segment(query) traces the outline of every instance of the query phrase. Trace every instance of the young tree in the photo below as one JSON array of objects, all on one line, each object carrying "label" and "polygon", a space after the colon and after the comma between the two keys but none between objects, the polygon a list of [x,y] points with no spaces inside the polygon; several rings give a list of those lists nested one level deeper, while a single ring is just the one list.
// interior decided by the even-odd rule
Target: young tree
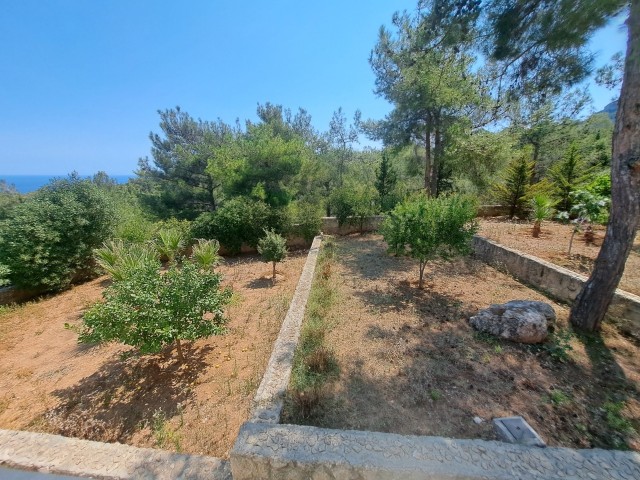
[{"label": "young tree", "polygon": [[592,176],[594,169],[588,167],[578,152],[576,144],[572,144],[565,154],[564,159],[551,167],[548,172],[549,177],[553,183],[555,198],[561,211],[570,211],[572,206],[572,194],[585,184]]},{"label": "young tree", "polygon": [[470,251],[469,242],[477,229],[477,225],[474,221],[476,214],[476,205],[469,197],[457,196],[430,198],[423,194],[401,203],[388,215],[382,226],[382,234],[389,247],[389,251],[397,255],[407,255],[419,261],[419,288],[423,287],[423,275],[427,262],[438,257],[448,259],[458,254],[464,254]]},{"label": "young tree", "polygon": [[380,164],[376,171],[376,179],[375,186],[377,190],[381,210],[384,212],[389,210],[395,206],[393,195],[397,180],[397,176],[395,171],[392,166],[387,152],[383,152]]},{"label": "young tree", "polygon": [[265,230],[264,231],[265,236],[259,240],[257,250],[262,255],[264,262],[272,262],[273,270],[272,280],[275,284],[276,278],[276,263],[281,261],[285,258],[287,254],[286,239],[272,230]]},{"label": "young tree", "polygon": [[571,321],[574,326],[587,330],[599,329],[620,279],[633,244],[640,218],[640,112],[637,107],[640,103],[640,0],[561,0],[550,2],[527,0],[514,3],[495,0],[490,2],[487,9],[487,36],[490,40],[486,51],[492,58],[503,63],[505,75],[511,76],[513,89],[551,87],[558,89],[582,80],[590,71],[593,59],[583,48],[591,34],[628,5],[629,11],[627,22],[628,39],[623,78],[616,120],[611,164],[612,190],[611,212],[607,232],[590,277],[574,302],[571,313]]},{"label": "young tree", "polygon": [[553,203],[550,198],[542,194],[538,194],[533,197],[531,201],[532,215],[534,219],[534,223],[532,231],[532,235],[534,238],[538,238],[540,234],[542,222],[550,218],[553,213]]},{"label": "young tree", "polygon": [[121,280],[116,281],[104,291],[105,300],[96,304],[87,311],[83,318],[84,325],[80,331],[79,342],[86,343],[117,341],[137,348],[143,353],[156,353],[166,346],[174,344],[177,350],[179,362],[184,362],[181,340],[191,341],[208,336],[222,333],[224,324],[223,308],[230,302],[231,290],[220,288],[221,275],[199,267],[195,262],[187,261],[180,267],[174,264],[164,273],[157,266],[146,264],[135,270]]},{"label": "young tree", "polygon": [[523,217],[528,205],[530,199],[531,185],[531,180],[533,176],[534,165],[532,161],[529,161],[525,155],[521,154],[509,164],[504,175],[504,182],[493,185],[494,195],[501,205],[509,206],[509,218],[516,216]]}]

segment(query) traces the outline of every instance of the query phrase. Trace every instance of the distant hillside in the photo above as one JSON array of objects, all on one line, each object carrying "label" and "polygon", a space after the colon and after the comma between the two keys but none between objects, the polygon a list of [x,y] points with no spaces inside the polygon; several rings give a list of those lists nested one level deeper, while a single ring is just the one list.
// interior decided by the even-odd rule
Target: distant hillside
[{"label": "distant hillside", "polygon": [[617,100],[613,102],[612,102],[604,107],[602,111],[603,112],[607,113],[611,121],[615,123],[615,118],[617,110],[617,104],[618,104]]}]

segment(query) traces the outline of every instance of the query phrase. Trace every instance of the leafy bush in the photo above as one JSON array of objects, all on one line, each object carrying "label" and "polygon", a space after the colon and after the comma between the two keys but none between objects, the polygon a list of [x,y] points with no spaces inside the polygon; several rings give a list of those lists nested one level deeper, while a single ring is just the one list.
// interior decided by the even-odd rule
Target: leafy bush
[{"label": "leafy bush", "polygon": [[142,353],[154,353],[171,344],[176,344],[179,360],[184,361],[180,340],[194,340],[223,332],[224,326],[223,307],[230,302],[231,293],[229,289],[220,290],[221,275],[201,268],[195,262],[187,261],[180,267],[173,263],[166,272],[161,272],[158,266],[144,265],[135,269],[122,279],[114,283],[104,291],[105,301],[96,304],[84,314],[84,327],[80,330],[79,341],[88,343],[116,341],[139,348]]},{"label": "leafy bush", "polygon": [[294,233],[302,237],[307,242],[311,242],[316,235],[321,231],[322,223],[322,210],[319,205],[308,203],[299,203],[292,207],[294,212],[293,215],[293,224],[292,229]]},{"label": "leafy bush", "polygon": [[10,282],[8,278],[10,273],[10,268],[5,265],[0,264],[0,287],[6,286],[6,285],[10,284]]},{"label": "leafy bush", "polygon": [[335,190],[332,195],[330,201],[339,225],[340,226],[350,223],[359,225],[360,230],[362,233],[364,221],[369,217],[377,213],[376,198],[376,194],[375,190],[365,185],[350,185]]},{"label": "leafy bush", "polygon": [[273,266],[273,279],[275,282],[276,276],[276,263],[281,261],[285,258],[287,254],[286,239],[280,235],[271,230],[264,230],[265,236],[259,240],[257,248],[262,257],[265,262],[272,262]]},{"label": "leafy bush", "polygon": [[191,232],[194,238],[216,239],[233,254],[238,254],[243,243],[255,247],[262,236],[264,229],[272,229],[279,233],[285,233],[289,226],[289,220],[285,210],[271,207],[264,202],[244,197],[238,197],[228,201],[220,208],[214,212],[207,212],[200,215],[193,223]]},{"label": "leafy bush", "polygon": [[447,259],[457,254],[464,254],[470,251],[469,241],[477,229],[477,225],[474,220],[476,215],[476,203],[468,197],[456,196],[433,198],[420,194],[398,205],[384,221],[381,229],[385,240],[389,246],[389,251],[397,255],[406,255],[419,260],[419,289],[423,284],[423,274],[427,262],[438,257]]},{"label": "leafy bush", "polygon": [[173,228],[171,229],[162,229],[158,231],[155,245],[158,252],[160,254],[161,260],[165,260],[173,263],[178,255],[182,253],[186,246],[186,241],[184,233],[177,229]]},{"label": "leafy bush", "polygon": [[211,270],[221,262],[221,258],[218,252],[219,252],[220,243],[216,240],[198,239],[195,245],[193,246],[191,259],[200,267],[207,270]]},{"label": "leafy bush", "polygon": [[91,182],[73,175],[68,178],[53,181],[30,196],[24,202],[13,206],[10,217],[0,222],[0,262],[10,269],[9,279],[13,285],[22,288],[49,290],[58,290],[67,287],[76,275],[91,273],[92,250],[102,244],[110,235],[114,221],[114,210],[106,192]]},{"label": "leafy bush", "polygon": [[135,271],[146,268],[159,268],[160,262],[155,251],[148,244],[125,244],[122,240],[116,239],[104,243],[102,247],[94,250],[94,257],[97,264],[110,275],[116,281],[124,280],[130,276]]}]

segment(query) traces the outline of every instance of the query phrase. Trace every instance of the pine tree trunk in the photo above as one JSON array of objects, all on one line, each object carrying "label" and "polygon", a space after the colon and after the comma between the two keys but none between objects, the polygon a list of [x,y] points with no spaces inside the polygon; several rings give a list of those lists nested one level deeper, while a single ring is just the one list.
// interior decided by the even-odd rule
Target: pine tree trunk
[{"label": "pine tree trunk", "polygon": [[276,262],[274,261],[271,263],[273,264],[273,268],[272,279],[275,284],[276,278]]},{"label": "pine tree trunk", "polygon": [[424,188],[426,192],[429,196],[432,196],[431,191],[431,183],[432,163],[431,140],[431,118],[429,117],[427,121],[425,139],[425,159],[424,184]]},{"label": "pine tree trunk", "polygon": [[438,188],[439,170],[441,162],[442,156],[442,132],[438,122],[440,122],[439,115],[436,115],[435,120],[434,148],[434,152],[432,164],[431,185],[431,196],[436,197],[438,194]]},{"label": "pine tree trunk", "polygon": [[571,323],[578,328],[591,331],[599,329],[623,272],[627,258],[632,248],[640,217],[640,0],[631,0],[630,5],[630,15],[627,21],[628,33],[628,41],[623,82],[619,101],[614,134],[611,170],[612,184],[612,197],[610,218],[604,241],[590,277],[576,299],[571,312]]}]

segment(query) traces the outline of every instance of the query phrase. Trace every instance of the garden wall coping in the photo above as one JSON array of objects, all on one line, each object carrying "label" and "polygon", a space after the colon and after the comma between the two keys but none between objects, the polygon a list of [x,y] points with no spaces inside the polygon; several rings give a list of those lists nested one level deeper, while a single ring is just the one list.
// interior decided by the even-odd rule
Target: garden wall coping
[{"label": "garden wall coping", "polygon": [[307,302],[313,279],[319,250],[323,237],[317,236],[312,243],[292,300],[276,341],[266,370],[254,399],[254,404],[251,416],[251,421],[255,422],[278,423],[288,385],[293,363],[293,359],[299,336]]},{"label": "garden wall coping", "polygon": [[232,480],[228,462],[212,457],[180,454],[153,449],[134,447],[117,443],[104,443],[64,437],[55,435],[20,431],[0,430],[0,465],[22,469],[34,470],[65,475],[75,475],[114,480],[129,479],[169,480],[178,479],[207,480]]},{"label": "garden wall coping", "polygon": [[640,478],[640,453],[613,451],[599,449],[577,450],[566,448],[537,448],[494,441],[453,439],[440,437],[410,436],[373,432],[336,430],[305,426],[246,423],[240,430],[231,461],[234,480],[265,479],[314,479],[387,480],[398,479],[415,480],[428,478],[435,480],[534,480],[569,479],[578,480],[595,479],[630,480]]}]

